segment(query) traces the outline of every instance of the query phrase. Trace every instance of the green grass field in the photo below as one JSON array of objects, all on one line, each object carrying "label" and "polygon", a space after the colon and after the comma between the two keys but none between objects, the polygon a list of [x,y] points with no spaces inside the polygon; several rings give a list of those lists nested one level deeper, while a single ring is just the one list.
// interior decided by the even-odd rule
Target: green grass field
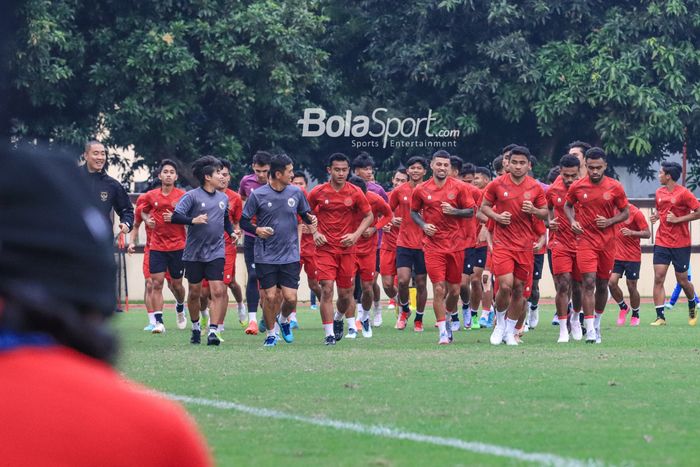
[{"label": "green grass field", "polygon": [[[221,348],[189,345],[189,331],[176,330],[173,313],[166,313],[167,334],[154,336],[142,331],[146,318],[140,311],[119,315],[115,321],[122,340],[121,370],[128,376],[161,392],[235,403],[257,409],[269,408],[291,415],[389,427],[399,431],[448,438],[558,456],[552,463],[593,460],[608,465],[700,465],[700,411],[697,404],[700,375],[700,329],[687,326],[687,309],[683,303],[667,314],[669,325],[660,329],[648,326],[654,314],[652,305],[642,306],[642,327],[615,327],[617,308],[613,303],[604,317],[601,346],[581,343],[557,344],[558,328],[549,324],[554,307],[542,306],[540,327],[524,336],[525,344],[515,348],[489,345],[490,330],[459,331],[452,346],[438,346],[431,311],[427,312],[425,333],[393,330],[394,312],[384,312],[384,324],[371,339],[343,340],[334,347],[322,346],[323,335],[318,314],[301,307],[296,342],[263,349],[263,336],[245,336],[232,310]],[[185,407],[194,416],[208,440],[218,465],[358,465],[381,466],[422,465],[532,465],[519,454],[504,457],[414,440],[400,439],[312,424],[307,421],[253,415],[234,409],[187,403]]]}]

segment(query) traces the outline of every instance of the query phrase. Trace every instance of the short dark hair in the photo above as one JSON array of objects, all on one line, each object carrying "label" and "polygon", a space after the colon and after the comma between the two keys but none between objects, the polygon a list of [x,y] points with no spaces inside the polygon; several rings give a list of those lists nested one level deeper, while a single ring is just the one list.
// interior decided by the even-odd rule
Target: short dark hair
[{"label": "short dark hair", "polygon": [[436,159],[437,158],[445,158],[450,159],[451,157],[449,153],[445,150],[441,149],[432,154],[432,160]]},{"label": "short dark hair", "polygon": [[[554,183],[557,178],[560,174],[560,170],[561,170],[559,166],[555,166],[549,170],[547,177],[547,182],[550,184]],[[575,156],[571,156],[574,157],[575,159]]]},{"label": "short dark hair", "polygon": [[230,171],[232,166],[231,162],[229,160],[225,159],[220,159],[220,161],[222,165],[222,167],[227,169]]},{"label": "short dark hair", "polygon": [[451,155],[450,157],[449,155],[450,163],[452,169],[456,169],[459,172],[461,172],[464,162],[461,157],[460,157],[456,155]]},{"label": "short dark hair", "polygon": [[473,163],[469,162],[465,162],[462,166],[461,170],[460,171],[460,176],[471,175],[475,175],[476,171],[476,167]]},{"label": "short dark hair", "polygon": [[475,167],[475,174],[480,174],[490,179],[494,177],[491,171],[487,167],[479,166],[480,167]]},{"label": "short dark hair", "polygon": [[292,159],[288,155],[284,154],[278,154],[271,157],[270,163],[270,168],[269,175],[271,179],[276,179],[276,172],[284,172],[287,166],[293,164]]},{"label": "short dark hair", "polygon": [[407,175],[407,171],[406,167],[405,167],[401,165],[395,170],[395,174],[398,173],[400,173],[404,175]]},{"label": "short dark hair", "polygon": [[592,147],[585,152],[585,159],[591,159],[593,160],[602,159],[605,161],[607,160],[607,156],[605,152],[602,148],[598,147]]},{"label": "short dark hair", "polygon": [[420,156],[412,156],[407,160],[406,165],[407,168],[417,163],[422,164],[423,168],[427,170],[428,166],[427,160],[424,157]]},{"label": "short dark hair", "polygon": [[360,177],[355,175],[351,175],[348,179],[347,181],[351,184],[356,186],[361,189],[363,193],[367,193],[367,185],[365,181],[365,180]]},{"label": "short dark hair", "polygon": [[501,151],[501,155],[509,153],[516,147],[519,145],[512,143],[504,147]]},{"label": "short dark hair", "polygon": [[294,174],[293,178],[303,178],[306,184],[308,184],[308,178],[304,171],[295,171]]},{"label": "short dark hair", "polygon": [[585,155],[586,151],[592,147],[589,143],[577,140],[575,141],[574,141],[568,145],[567,150],[570,150],[574,148],[580,148]]},{"label": "short dark hair", "polygon": [[173,167],[177,175],[178,171],[179,172],[177,164],[172,160],[167,158],[162,160],[161,160],[158,171],[159,174],[162,171],[165,166],[169,166]]},{"label": "short dark hair", "polygon": [[580,167],[580,163],[579,159],[575,156],[570,154],[565,154],[560,158],[559,165],[562,167],[575,167],[579,168]]},{"label": "short dark hair", "polygon": [[493,168],[496,173],[500,172],[503,168],[503,159],[504,159],[502,155],[500,155],[493,159],[492,164]]},{"label": "short dark hair", "polygon": [[529,161],[531,161],[532,157],[530,152],[528,148],[524,146],[515,146],[510,150],[511,157],[515,155],[521,155],[526,156]]},{"label": "short dark hair", "polygon": [[682,172],[682,167],[679,163],[675,162],[666,161],[661,163],[661,167],[666,174],[670,175],[674,182],[679,180],[681,176]]},{"label": "short dark hair", "polygon": [[223,168],[221,161],[215,157],[209,155],[201,157],[192,163],[192,170],[193,174],[200,184],[200,187],[204,185],[206,176],[211,176],[214,172]]},{"label": "short dark hair", "polygon": [[271,160],[272,156],[269,152],[263,151],[258,151],[253,155],[252,162],[255,165],[261,166],[270,165]]},{"label": "short dark hair", "polygon": [[345,154],[337,152],[339,153],[334,153],[329,156],[327,166],[330,167],[332,166],[333,162],[338,161],[343,162],[347,162],[349,166],[350,164],[350,160]]},{"label": "short dark hair", "polygon": [[375,167],[375,163],[372,157],[366,152],[362,152],[353,159],[352,164],[352,169],[372,167],[373,168]]}]

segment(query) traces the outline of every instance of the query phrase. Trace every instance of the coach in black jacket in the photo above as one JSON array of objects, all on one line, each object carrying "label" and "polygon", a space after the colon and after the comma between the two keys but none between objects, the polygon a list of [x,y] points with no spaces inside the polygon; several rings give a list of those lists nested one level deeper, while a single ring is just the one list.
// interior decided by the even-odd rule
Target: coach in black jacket
[{"label": "coach in black jacket", "polygon": [[84,156],[86,163],[82,168],[87,178],[89,186],[101,211],[110,226],[112,225],[111,214],[113,208],[120,220],[119,228],[121,232],[128,233],[132,228],[134,221],[134,211],[128,195],[122,185],[115,179],[107,175],[104,169],[106,162],[106,151],[104,146],[96,141],[91,141],[86,144]]}]

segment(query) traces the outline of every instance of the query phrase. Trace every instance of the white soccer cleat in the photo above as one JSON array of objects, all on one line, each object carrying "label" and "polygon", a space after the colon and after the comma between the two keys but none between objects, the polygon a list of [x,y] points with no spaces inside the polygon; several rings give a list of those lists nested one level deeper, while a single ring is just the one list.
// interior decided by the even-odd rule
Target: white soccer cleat
[{"label": "white soccer cleat", "polygon": [[585,342],[588,343],[596,343],[598,338],[597,334],[595,330],[596,329],[587,330]]},{"label": "white soccer cleat", "polygon": [[187,319],[185,314],[184,311],[183,312],[179,312],[175,314],[177,315],[176,320],[177,328],[181,330],[185,329],[187,325]]},{"label": "white soccer cleat", "polygon": [[583,336],[582,328],[580,323],[578,319],[577,318],[573,318],[569,320],[571,329],[571,336],[573,340],[578,341],[582,340]]},{"label": "white soccer cleat", "polygon": [[568,333],[566,334],[560,334],[557,343],[568,343],[569,341],[569,337]]},{"label": "white soccer cleat", "polygon": [[529,316],[528,323],[529,328],[534,329],[536,328],[539,322],[539,309],[532,310],[532,308],[529,312]]},{"label": "white soccer cleat", "polygon": [[441,345],[449,345],[451,341],[449,336],[448,336],[447,332],[442,332],[444,333],[440,333],[439,338],[438,344]]},{"label": "white soccer cleat", "polygon": [[505,326],[500,326],[497,324],[494,328],[490,337],[490,343],[493,345],[499,345],[503,342],[504,338],[505,330]]},{"label": "white soccer cleat", "polygon": [[515,346],[519,345],[517,340],[516,339],[514,334],[506,333],[505,335],[504,342],[509,346]]},{"label": "white soccer cleat", "polygon": [[152,334],[160,334],[165,333],[165,328],[163,323],[157,322],[159,323],[156,323],[152,331]]},{"label": "white soccer cleat", "polygon": [[357,330],[355,329],[349,328],[346,334],[345,338],[348,339],[356,339],[357,335]]},{"label": "white soccer cleat", "polygon": [[372,326],[376,327],[380,327],[383,323],[382,313],[380,312],[375,314],[372,322]]},{"label": "white soccer cleat", "polygon": [[601,332],[599,327],[595,329],[596,333],[596,337],[595,342],[597,344],[601,344],[602,342],[602,337]]},{"label": "white soccer cleat", "polygon": [[458,321],[450,321],[450,325],[452,333],[460,330],[460,322]]}]

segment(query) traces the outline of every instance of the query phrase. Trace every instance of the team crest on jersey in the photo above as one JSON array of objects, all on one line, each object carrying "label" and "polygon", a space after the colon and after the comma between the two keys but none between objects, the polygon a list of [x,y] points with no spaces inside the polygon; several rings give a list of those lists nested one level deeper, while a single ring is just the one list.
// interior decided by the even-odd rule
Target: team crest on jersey
[{"label": "team crest on jersey", "polygon": [[561,203],[562,201],[562,200],[559,196],[557,199],[557,203]]},{"label": "team crest on jersey", "polygon": [[531,196],[530,192],[525,192],[523,196],[525,196],[523,197],[528,200],[532,197]]},{"label": "team crest on jersey", "polygon": [[449,193],[448,195],[448,199],[452,200],[455,199],[456,195],[453,193]]},{"label": "team crest on jersey", "polygon": [[295,207],[296,202],[293,198],[289,198],[287,202],[288,206],[293,208],[294,207]]},{"label": "team crest on jersey", "polygon": [[503,194],[504,197],[508,197],[508,193],[506,190]]},{"label": "team crest on jersey", "polygon": [[325,205],[329,204],[329,200],[327,199],[325,199],[324,202],[324,204],[327,204]]},{"label": "team crest on jersey", "polygon": [[223,210],[225,209],[225,203],[222,201],[220,201],[219,204],[218,203],[220,209]]},{"label": "team crest on jersey", "polygon": [[671,203],[674,204],[676,203],[676,198],[674,197],[671,198]]},{"label": "team crest on jersey", "polygon": [[102,192],[100,192],[100,198],[102,202],[106,202],[108,198],[108,192],[104,191]]},{"label": "team crest on jersey", "polygon": [[408,199],[405,195],[403,198],[404,201],[407,201]]},{"label": "team crest on jersey", "polygon": [[588,197],[589,196],[585,193],[584,192],[583,199],[587,199]]},{"label": "team crest on jersey", "polygon": [[206,203],[202,202],[201,204],[202,208],[206,207]]},{"label": "team crest on jersey", "polygon": [[431,200],[432,198],[431,194],[430,196],[429,194],[427,197],[428,200]]},{"label": "team crest on jersey", "polygon": [[347,206],[351,206],[352,204],[352,199],[350,198],[345,198],[344,201],[344,205]]},{"label": "team crest on jersey", "polygon": [[270,203],[269,201],[267,204],[268,207],[271,207],[272,205],[271,201]]},{"label": "team crest on jersey", "polygon": [[158,207],[158,202],[157,201],[154,203],[155,207]]},{"label": "team crest on jersey", "polygon": [[609,200],[611,199],[611,194],[609,192],[605,192],[603,195],[604,200],[608,201]]}]

